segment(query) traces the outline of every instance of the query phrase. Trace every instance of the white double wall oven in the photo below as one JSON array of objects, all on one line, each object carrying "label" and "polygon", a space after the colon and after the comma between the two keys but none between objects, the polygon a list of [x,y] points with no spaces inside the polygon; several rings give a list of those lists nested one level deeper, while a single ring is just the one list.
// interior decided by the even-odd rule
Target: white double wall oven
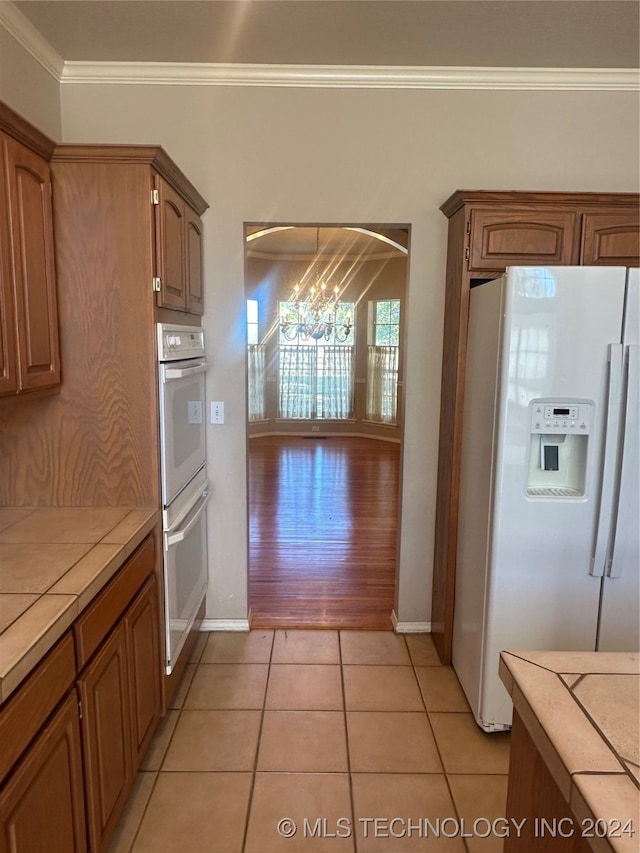
[{"label": "white double wall oven", "polygon": [[159,323],[157,329],[160,423],[166,650],[166,673],[171,673],[206,594],[208,578],[207,560],[206,517],[205,510],[209,495],[206,461],[205,375],[207,368],[203,330],[198,327]]}]

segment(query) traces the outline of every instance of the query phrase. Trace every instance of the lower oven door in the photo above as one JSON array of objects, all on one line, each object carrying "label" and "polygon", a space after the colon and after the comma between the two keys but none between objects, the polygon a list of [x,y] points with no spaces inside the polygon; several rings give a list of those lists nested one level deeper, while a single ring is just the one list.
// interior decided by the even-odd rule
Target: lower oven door
[{"label": "lower oven door", "polygon": [[171,673],[191,629],[206,592],[208,578],[207,563],[206,515],[205,509],[209,496],[206,486],[190,500],[182,513],[178,513],[175,523],[163,532],[164,544],[166,654],[166,673]]}]

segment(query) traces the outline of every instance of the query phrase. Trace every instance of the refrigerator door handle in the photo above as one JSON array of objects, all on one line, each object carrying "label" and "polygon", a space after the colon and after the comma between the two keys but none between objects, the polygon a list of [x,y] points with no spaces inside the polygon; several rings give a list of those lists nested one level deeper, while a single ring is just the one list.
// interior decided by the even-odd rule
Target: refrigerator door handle
[{"label": "refrigerator door handle", "polygon": [[604,575],[606,565],[610,555],[610,543],[612,528],[612,516],[616,475],[617,453],[620,419],[620,406],[622,386],[622,359],[623,351],[622,344],[610,344],[608,365],[609,369],[609,387],[605,433],[604,438],[604,460],[602,474],[600,506],[590,570],[592,576],[600,577]]},{"label": "refrigerator door handle", "polygon": [[[637,425],[640,419],[640,345],[630,345],[627,349],[627,394],[624,427],[624,438],[620,476],[619,498],[616,528],[618,535],[614,540],[612,553],[607,572],[607,577],[616,578],[621,576],[620,559],[616,560],[616,545],[623,548],[625,544],[619,540],[625,536],[638,536],[638,518],[631,519],[634,504],[628,497],[631,491],[638,488],[638,474],[640,467],[640,452],[638,446],[638,436]],[[635,507],[637,511],[637,501]]]}]

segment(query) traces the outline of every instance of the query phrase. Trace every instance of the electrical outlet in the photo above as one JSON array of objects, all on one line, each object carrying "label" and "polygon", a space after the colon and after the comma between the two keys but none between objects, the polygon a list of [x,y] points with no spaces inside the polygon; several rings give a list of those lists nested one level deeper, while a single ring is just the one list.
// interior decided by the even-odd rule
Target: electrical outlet
[{"label": "electrical outlet", "polygon": [[224,402],[219,401],[215,402],[211,402],[210,415],[211,424],[224,424]]},{"label": "electrical outlet", "polygon": [[310,431],[317,432],[321,429],[320,428],[319,426],[312,426]]}]

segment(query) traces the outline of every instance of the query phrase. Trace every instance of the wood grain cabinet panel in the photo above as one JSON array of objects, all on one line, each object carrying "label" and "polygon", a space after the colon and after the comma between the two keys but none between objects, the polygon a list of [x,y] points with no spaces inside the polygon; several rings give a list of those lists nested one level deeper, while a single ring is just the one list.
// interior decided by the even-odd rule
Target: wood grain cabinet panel
[{"label": "wood grain cabinet panel", "polygon": [[128,795],[133,777],[130,725],[130,699],[127,658],[126,628],[121,623],[77,681],[82,707],[82,732],[83,736],[85,781],[87,796],[87,822],[91,850],[101,850],[114,828]]},{"label": "wood grain cabinet panel", "polygon": [[157,271],[160,282],[157,303],[159,307],[175,309],[194,314],[202,314],[204,310],[202,268],[202,222],[197,212],[160,176],[155,177],[158,201],[156,207],[156,249]]},{"label": "wood grain cabinet panel", "polygon": [[130,696],[130,713],[134,772],[138,768],[151,739],[160,716],[161,706],[161,688],[159,616],[157,584],[153,576],[145,585],[127,614],[125,622],[127,638]]},{"label": "wood grain cabinet panel", "polygon": [[640,216],[637,211],[585,214],[583,218],[582,233],[581,264],[589,265],[638,266],[640,258]]},{"label": "wood grain cabinet panel", "polygon": [[161,282],[161,288],[158,294],[158,306],[182,310],[186,310],[187,298],[185,259],[185,204],[181,196],[162,178],[157,178],[159,197],[157,208],[156,231],[157,272]]},{"label": "wood grain cabinet panel", "polygon": [[[509,775],[506,812],[507,818],[521,826],[520,833],[512,832],[505,841],[503,853],[591,853],[593,849],[587,839],[582,837],[579,830],[580,822],[572,813],[555,780],[516,710],[514,711],[510,747]],[[536,826],[541,826],[543,818],[549,827],[558,826],[564,828],[564,835],[559,832],[553,837],[551,831],[536,833]]]},{"label": "wood grain cabinet panel", "polygon": [[0,794],[0,853],[86,853],[86,840],[81,747],[77,698],[74,690],[68,697],[34,743]]},{"label": "wood grain cabinet panel", "polygon": [[575,249],[575,232],[577,217],[575,212],[533,211],[511,211],[473,210],[471,214],[471,233],[469,259],[469,270],[502,270],[511,265],[524,264],[569,264],[577,260],[578,255]]},{"label": "wood grain cabinet panel", "polygon": [[15,329],[15,309],[13,293],[11,250],[11,242],[9,228],[8,203],[8,189],[6,181],[6,172],[2,148],[4,143],[0,133],[0,395],[15,393],[18,389],[17,359]]},{"label": "wood grain cabinet panel", "polygon": [[[0,130],[0,396],[54,387],[60,384],[60,366],[50,167],[47,158],[37,151],[45,144],[35,130],[32,141],[28,124],[0,103],[0,126],[15,130],[17,138]],[[32,142],[36,151],[21,140]]]},{"label": "wood grain cabinet panel", "polygon": [[201,219],[195,211],[187,205],[185,226],[186,230],[186,249],[185,253],[186,261],[187,311],[193,314],[202,314],[204,310],[204,301],[202,251],[203,232]]},{"label": "wood grain cabinet panel", "polygon": [[68,632],[58,642],[12,696],[0,706],[0,784],[4,780],[64,697],[74,684],[76,673],[74,655],[74,646],[72,633]]},{"label": "wood grain cabinet panel", "polygon": [[82,723],[88,830],[91,850],[96,852],[105,848],[128,796],[136,772],[148,747],[161,714],[162,702],[159,600],[157,584],[154,573],[153,539],[147,538],[86,613],[86,620],[80,619],[82,631],[74,631],[77,642],[82,638],[83,653],[77,658],[83,662],[89,660],[78,678],[78,689],[83,708]]}]

